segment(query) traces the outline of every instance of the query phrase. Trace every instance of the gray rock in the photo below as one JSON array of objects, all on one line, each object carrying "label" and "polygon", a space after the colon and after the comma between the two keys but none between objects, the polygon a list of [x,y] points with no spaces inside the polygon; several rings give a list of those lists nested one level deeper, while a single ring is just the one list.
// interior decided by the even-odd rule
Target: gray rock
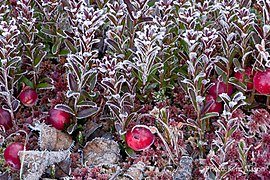
[{"label": "gray rock", "polygon": [[192,166],[193,158],[188,156],[184,156],[180,159],[179,166],[176,170],[173,175],[173,180],[189,180],[191,179],[193,164]]},{"label": "gray rock", "polygon": [[133,180],[139,180],[143,179],[143,173],[145,168],[145,164],[143,162],[139,161],[138,163],[132,165],[127,171],[124,175],[124,177],[127,177]]}]

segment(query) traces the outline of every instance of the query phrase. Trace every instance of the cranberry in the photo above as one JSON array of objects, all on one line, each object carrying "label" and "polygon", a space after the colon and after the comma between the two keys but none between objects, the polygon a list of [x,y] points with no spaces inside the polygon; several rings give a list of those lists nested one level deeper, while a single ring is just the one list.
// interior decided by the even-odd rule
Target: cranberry
[{"label": "cranberry", "polygon": [[47,122],[57,129],[59,130],[63,130],[65,126],[65,124],[68,125],[70,124],[70,114],[64,111],[63,111],[56,109],[51,109],[49,112],[49,116],[47,120]]},{"label": "cranberry", "polygon": [[23,105],[24,104],[26,106],[30,106],[30,107],[34,105],[36,102],[38,98],[37,92],[33,89],[29,88],[27,88],[23,90],[22,91],[19,96],[19,98]]},{"label": "cranberry", "polygon": [[12,143],[8,145],[4,152],[4,158],[7,164],[12,168],[16,170],[19,170],[21,165],[19,155],[19,151],[23,151],[24,147],[24,144],[23,143],[15,142],[16,143]]},{"label": "cranberry", "polygon": [[11,116],[9,112],[8,111],[1,108],[0,109],[0,125],[3,125],[5,129],[6,130],[10,129],[13,125]]},{"label": "cranberry", "polygon": [[270,69],[265,70],[267,71],[262,72],[260,71],[256,72],[253,80],[254,83],[254,87],[259,93],[264,94],[270,94]]},{"label": "cranberry", "polygon": [[[252,69],[251,67],[247,67],[244,72],[245,73],[239,72],[239,71],[234,74],[235,78],[236,78],[241,82],[245,84],[246,84],[244,76],[246,76],[248,80],[251,80],[252,79],[251,72],[252,74]],[[247,84],[247,89],[249,90],[253,89],[253,83],[249,82]]]},{"label": "cranberry", "polygon": [[207,95],[206,98],[206,102],[208,102],[212,100],[214,100],[214,101],[210,107],[207,112],[221,112],[222,110],[222,103],[221,102],[217,102],[215,98],[211,95]]},{"label": "cranberry", "polygon": [[127,145],[131,148],[136,151],[139,151],[144,150],[148,148],[153,144],[155,137],[150,130],[144,127],[135,127],[128,131],[127,130],[126,139]]},{"label": "cranberry", "polygon": [[[227,84],[227,86],[224,82],[218,81],[213,82],[215,83],[214,85],[209,88],[209,94],[213,96],[215,98],[217,98],[219,94],[226,93],[226,91],[229,96],[232,95],[233,89],[233,88],[231,84]],[[228,92],[227,90],[228,87]]]}]

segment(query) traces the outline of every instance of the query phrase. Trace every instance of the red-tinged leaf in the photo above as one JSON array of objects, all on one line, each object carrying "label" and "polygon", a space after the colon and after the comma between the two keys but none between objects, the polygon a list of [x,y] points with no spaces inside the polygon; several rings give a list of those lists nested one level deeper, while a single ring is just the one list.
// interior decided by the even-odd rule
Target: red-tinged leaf
[{"label": "red-tinged leaf", "polygon": [[116,26],[118,26],[117,20],[115,16],[109,13],[108,12],[107,16],[112,23]]},{"label": "red-tinged leaf", "polygon": [[96,84],[97,80],[97,73],[92,71],[89,71],[83,75],[82,78],[82,87],[86,86],[84,85],[89,85],[90,88],[89,91],[92,91],[94,88]]},{"label": "red-tinged leaf", "polygon": [[255,23],[253,25],[255,30],[260,37],[262,40],[263,38],[263,29],[260,27]]},{"label": "red-tinged leaf", "polygon": [[122,52],[120,48],[120,45],[115,41],[111,39],[105,39],[106,44],[108,44],[110,48],[117,52]]},{"label": "red-tinged leaf", "polygon": [[137,117],[137,113],[135,112],[132,113],[128,115],[130,116],[127,117],[125,122],[124,123],[124,129],[126,129],[131,121]]},{"label": "red-tinged leaf", "polygon": [[73,74],[69,73],[67,75],[68,86],[71,91],[77,91],[78,86],[77,83],[77,82]]},{"label": "red-tinged leaf", "polygon": [[119,121],[115,121],[114,126],[115,124],[114,128],[115,127],[116,132],[122,132],[123,130],[123,126]]},{"label": "red-tinged leaf", "polygon": [[71,109],[68,105],[62,104],[58,104],[53,108],[56,109],[61,110],[73,115],[75,115],[75,114],[72,108]]},{"label": "red-tinged leaf", "polygon": [[97,107],[92,107],[94,108],[89,108],[81,110],[77,113],[77,119],[83,119],[91,116],[98,112],[99,108]]},{"label": "red-tinged leaf", "polygon": [[82,101],[78,103],[77,106],[78,107],[97,107],[97,104],[95,102],[89,101]]},{"label": "red-tinged leaf", "polygon": [[125,5],[126,4],[128,12],[132,20],[133,19],[134,19],[132,12],[135,12],[134,8],[131,3],[130,0],[124,0]]},{"label": "red-tinged leaf", "polygon": [[104,88],[108,88],[111,92],[113,92],[114,95],[115,93],[115,89],[114,85],[110,82],[106,80],[102,80],[101,83],[106,87]]},{"label": "red-tinged leaf", "polygon": [[12,108],[14,112],[17,111],[18,107],[19,109],[20,101],[16,99],[14,99],[11,104],[12,104]]}]

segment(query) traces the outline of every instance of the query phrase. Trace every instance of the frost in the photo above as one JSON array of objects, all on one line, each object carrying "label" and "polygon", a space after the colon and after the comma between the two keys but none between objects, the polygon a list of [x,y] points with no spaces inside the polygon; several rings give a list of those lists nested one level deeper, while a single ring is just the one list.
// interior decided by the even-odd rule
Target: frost
[{"label": "frost", "polygon": [[263,27],[263,31],[265,35],[265,36],[269,33],[270,29],[270,25],[266,25],[266,23]]},{"label": "frost", "polygon": [[39,142],[38,140],[39,145],[42,150],[55,150],[53,151],[60,150],[68,150],[72,148],[73,144],[73,142],[72,137],[67,134],[56,129],[55,128],[45,124],[46,123],[36,123],[35,126],[30,126],[30,128],[34,130],[39,131]]},{"label": "frost", "polygon": [[198,104],[202,103],[205,99],[205,97],[200,96],[196,96],[196,100],[197,104]]},{"label": "frost", "polygon": [[269,56],[270,58],[269,52],[266,51],[265,46],[265,41],[266,40],[262,39],[261,44],[256,44],[255,46],[258,51],[259,51],[260,57],[261,62],[258,63],[262,63],[262,60],[266,61],[266,64],[270,63],[269,62]]},{"label": "frost", "polygon": [[65,151],[23,151],[19,152],[19,154],[21,161],[23,165],[23,179],[39,180],[45,171],[47,167],[56,163],[58,163],[70,157],[70,152],[71,151],[67,150]]},{"label": "frost", "polygon": [[[141,72],[142,76],[143,84],[146,84],[148,76],[149,76],[152,71],[152,68],[155,64],[155,60],[158,53],[161,48],[157,45],[156,46],[156,42],[158,42],[164,38],[165,33],[163,29],[160,30],[156,25],[145,25],[142,31],[139,31],[135,33],[139,36],[134,40],[134,45],[137,49],[135,53],[136,57],[132,58],[134,59],[134,63],[128,63],[132,66]],[[156,63],[157,67],[157,68],[161,67],[161,63]]]},{"label": "frost", "polygon": [[218,96],[223,100],[224,104],[224,108],[222,116],[225,117],[227,117],[228,120],[231,119],[232,115],[233,112],[241,106],[248,104],[245,102],[246,96],[244,96],[242,92],[238,92],[231,98],[229,97],[227,93],[223,93]]},{"label": "frost", "polygon": [[138,163],[132,165],[127,171],[124,175],[124,176],[129,178],[130,179],[143,179],[143,173],[146,166],[142,161],[141,161],[137,162]]}]

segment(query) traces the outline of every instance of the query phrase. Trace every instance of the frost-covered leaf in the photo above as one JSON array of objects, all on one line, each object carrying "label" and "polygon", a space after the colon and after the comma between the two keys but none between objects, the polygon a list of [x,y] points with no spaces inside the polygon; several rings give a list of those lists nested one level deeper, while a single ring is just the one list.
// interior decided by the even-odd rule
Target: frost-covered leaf
[{"label": "frost-covered leaf", "polygon": [[219,116],[219,113],[217,112],[209,112],[211,113],[206,113],[202,118],[201,116],[201,120],[202,120],[208,119],[214,117]]},{"label": "frost-covered leaf", "polygon": [[234,85],[240,89],[244,91],[248,90],[247,89],[247,85],[241,82],[236,78],[234,77],[230,77],[229,79],[229,83],[233,84]]},{"label": "frost-covered leaf", "polygon": [[14,112],[16,112],[20,105],[20,101],[16,99],[14,99],[11,104],[12,104],[12,108]]},{"label": "frost-covered leaf", "polygon": [[193,105],[193,106],[197,112],[199,111],[198,106],[197,97],[195,92],[192,88],[188,88],[188,93],[190,98]]},{"label": "frost-covered leaf", "polygon": [[54,108],[59,110],[64,111],[70,114],[75,115],[75,114],[72,108],[71,109],[68,105],[62,104],[57,104]]},{"label": "frost-covered leaf", "polygon": [[91,116],[95,114],[99,111],[99,108],[97,107],[90,107],[92,108],[88,108],[80,110],[77,114],[76,118],[79,119],[83,119]]}]

